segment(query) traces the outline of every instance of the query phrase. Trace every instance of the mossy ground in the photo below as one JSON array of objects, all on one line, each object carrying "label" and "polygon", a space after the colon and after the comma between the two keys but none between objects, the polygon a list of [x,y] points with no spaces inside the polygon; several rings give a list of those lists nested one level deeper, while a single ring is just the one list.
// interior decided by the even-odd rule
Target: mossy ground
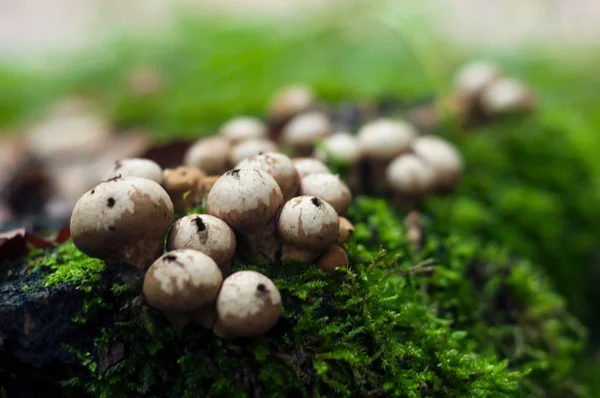
[{"label": "mossy ground", "polygon": [[[500,61],[510,73],[532,85],[539,97],[539,109],[533,116],[507,119],[464,132],[448,122],[439,131],[458,144],[466,159],[466,175],[458,192],[453,197],[433,199],[426,204],[427,240],[423,252],[414,254],[405,241],[401,221],[382,201],[361,199],[351,212],[358,231],[347,247],[351,256],[352,270],[337,279],[295,267],[269,268],[287,300],[285,320],[266,337],[238,343],[223,342],[193,329],[175,330],[167,326],[161,316],[138,301],[119,312],[118,328],[107,328],[83,358],[89,366],[99,365],[94,350],[120,338],[127,348],[127,358],[92,378],[79,376],[68,382],[70,386],[86,389],[95,395],[212,393],[244,391],[306,393],[359,392],[464,396],[539,395],[571,396],[581,392],[571,374],[586,334],[564,307],[571,309],[597,335],[598,327],[593,311],[600,239],[594,229],[599,220],[600,166],[595,159],[600,146],[598,100],[594,97],[600,85],[594,56],[565,51],[561,58],[544,51],[488,57]],[[399,97],[410,103],[445,91],[453,71],[468,55],[425,34],[410,35],[410,27],[389,30],[373,23],[366,12],[364,35],[349,36],[348,22],[356,23],[356,13],[325,18],[314,24],[286,24],[285,29],[257,24],[183,20],[173,36],[119,41],[109,52],[91,51],[46,75],[6,66],[0,80],[0,124],[21,127],[37,116],[44,105],[60,94],[90,94],[119,129],[143,126],[153,130],[158,140],[206,135],[225,119],[239,113],[262,115],[269,95],[282,84],[300,81],[312,84],[325,101]],[[117,303],[130,302],[140,289],[108,294],[98,296],[94,277],[103,274],[102,265],[83,257],[66,244],[62,267],[51,265],[48,279],[74,283],[87,290],[91,311],[116,311]],[[154,96],[136,97],[122,84],[131,68],[139,62],[153,65],[164,74],[167,88]],[[417,263],[432,258],[436,260],[433,274],[407,272]],[[219,369],[234,369],[226,380],[216,377]],[[97,333],[101,322],[86,329]],[[80,322],[95,322],[92,317],[80,317]],[[567,297],[566,305],[553,289]]]}]

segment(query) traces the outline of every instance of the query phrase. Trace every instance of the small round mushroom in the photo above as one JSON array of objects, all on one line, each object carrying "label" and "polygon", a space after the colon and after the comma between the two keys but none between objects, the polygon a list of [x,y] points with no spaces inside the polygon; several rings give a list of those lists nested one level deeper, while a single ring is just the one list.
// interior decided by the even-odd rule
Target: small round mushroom
[{"label": "small round mushroom", "polygon": [[182,326],[190,322],[192,318],[192,312],[216,300],[218,293],[223,281],[222,273],[214,260],[205,254],[195,250],[187,249],[181,249],[168,252],[157,259],[149,268],[144,279],[143,292],[146,299],[151,306],[163,312],[169,321],[178,326]]},{"label": "small round mushroom", "polygon": [[235,169],[248,168],[253,168],[263,170],[272,176],[278,184],[282,193],[284,202],[295,196],[298,192],[300,184],[300,179],[292,161],[285,155],[277,153],[266,153],[259,155],[253,156],[246,159],[236,165]]},{"label": "small round mushroom", "polygon": [[413,154],[405,154],[398,157],[390,163],[386,171],[386,178],[393,192],[398,200],[402,203],[410,202],[414,200],[419,199],[435,190],[436,178],[435,173],[432,167],[419,157]]},{"label": "small round mushroom", "polygon": [[333,207],[336,212],[340,215],[345,214],[350,206],[352,201],[352,195],[350,190],[346,184],[342,181],[338,175],[328,174],[311,174],[301,179],[300,195],[316,196],[324,200]]},{"label": "small round mushroom", "polygon": [[358,188],[359,178],[359,164],[362,157],[361,149],[358,139],[352,134],[345,132],[338,132],[322,140],[320,145],[314,150],[314,157],[329,164],[334,164],[342,166],[346,169],[343,173],[347,180],[349,185],[354,188]]},{"label": "small round mushroom", "polygon": [[277,224],[278,231],[283,243],[281,260],[297,260],[312,263],[326,250],[336,242],[339,229],[338,215],[330,204],[316,196],[299,196],[288,201],[282,208]]},{"label": "small round mushroom", "polygon": [[269,111],[269,117],[276,122],[284,121],[294,116],[311,108],[315,105],[315,96],[311,88],[305,85],[296,84],[286,87],[275,94],[272,100]]},{"label": "small round mushroom", "polygon": [[454,85],[457,91],[463,95],[470,97],[478,96],[485,87],[502,76],[502,72],[499,67],[491,63],[483,61],[475,61],[464,66],[455,74]]},{"label": "small round mushroom", "polygon": [[447,141],[439,137],[433,136],[424,136],[416,139],[413,143],[412,147],[414,153],[432,167],[434,171],[436,179],[436,188],[441,191],[446,191],[455,187],[460,179],[462,173],[463,165],[462,157],[456,148]]},{"label": "small round mushroom", "polygon": [[347,218],[340,216],[339,219],[339,228],[337,240],[337,243],[340,244],[348,241],[354,232],[354,226]]},{"label": "small round mushroom", "polygon": [[333,245],[321,256],[319,258],[316,263],[317,267],[329,273],[335,273],[338,267],[349,267],[349,259],[345,249],[338,245]]},{"label": "small round mushroom", "polygon": [[210,137],[208,138],[202,138],[195,142],[185,153],[183,161],[184,165],[198,167],[204,172],[209,175],[217,175],[221,174],[229,169],[230,165],[229,161],[231,149],[229,141],[222,137]]},{"label": "small round mushroom", "polygon": [[498,115],[524,112],[533,108],[535,101],[532,94],[523,84],[516,80],[511,78],[503,78],[495,81],[488,85],[481,93],[481,106],[484,112],[490,115]]},{"label": "small round mushroom", "polygon": [[130,158],[116,161],[113,168],[105,175],[104,180],[105,180],[119,176],[124,177],[129,176],[145,178],[157,182],[158,184],[162,184],[162,168],[155,162],[149,159],[137,158]]},{"label": "small round mushroom", "polygon": [[311,155],[317,142],[326,137],[332,133],[333,126],[329,116],[322,112],[314,111],[297,115],[286,124],[282,132],[282,141],[284,145],[292,149],[298,156],[307,156]]},{"label": "small round mushroom", "polygon": [[207,198],[207,213],[224,221],[235,231],[240,253],[248,258],[259,257],[274,261],[279,245],[275,230],[275,218],[283,203],[283,198],[279,184],[266,172],[258,169],[246,168],[228,171],[219,178],[210,191]]},{"label": "small round mushroom", "polygon": [[174,205],[175,211],[183,211],[192,207],[200,204],[205,193],[204,184],[205,175],[203,171],[196,167],[192,166],[182,166],[172,169],[165,169],[163,173],[163,185],[170,197]]},{"label": "small round mushroom", "polygon": [[174,223],[169,233],[167,241],[167,250],[186,249],[191,249],[199,251],[206,254],[214,260],[222,271],[223,275],[228,275],[231,270],[231,262],[236,249],[236,241],[234,232],[225,222],[220,219],[210,215],[204,214],[193,214],[181,218]]},{"label": "small round mushroom", "polygon": [[226,122],[219,131],[219,134],[230,141],[234,145],[240,142],[252,139],[263,139],[267,137],[267,129],[264,123],[259,119],[255,117],[244,116],[240,116]]},{"label": "small round mushroom", "polygon": [[399,155],[410,151],[410,145],[417,135],[416,130],[409,124],[403,121],[382,118],[365,124],[358,132],[358,139],[362,154],[369,166],[366,183],[372,184],[372,189],[376,192],[382,192],[388,187],[383,176],[388,165],[393,159]]},{"label": "small round mushroom", "polygon": [[230,160],[231,164],[237,164],[245,159],[262,153],[277,152],[279,151],[279,147],[272,141],[267,139],[250,139],[239,143],[233,147],[231,151]]},{"label": "small round mushroom", "polygon": [[330,173],[329,168],[321,161],[313,158],[307,157],[303,157],[301,158],[296,158],[292,160],[300,178],[300,179],[306,176],[311,174],[315,174]]},{"label": "small round mushroom", "polygon": [[122,261],[140,268],[146,268],[158,257],[163,248],[164,238],[173,220],[174,214],[173,204],[164,189],[154,181],[138,177],[117,177],[101,183],[93,189],[84,194],[77,202],[71,216],[70,229],[73,241],[78,249],[90,256],[103,259],[110,263]]},{"label": "small round mushroom", "polygon": [[217,336],[229,338],[254,336],[264,334],[276,325],[282,310],[282,305],[280,292],[272,281],[263,274],[253,271],[239,271],[226,278],[222,285],[216,302],[217,319],[213,331]]}]

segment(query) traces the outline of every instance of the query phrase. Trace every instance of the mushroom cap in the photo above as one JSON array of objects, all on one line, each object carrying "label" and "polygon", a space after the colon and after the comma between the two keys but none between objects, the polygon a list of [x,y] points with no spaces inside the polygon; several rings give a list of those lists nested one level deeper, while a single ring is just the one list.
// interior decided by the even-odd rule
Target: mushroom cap
[{"label": "mushroom cap", "polygon": [[278,146],[272,141],[267,139],[257,138],[255,139],[249,139],[241,142],[234,146],[231,151],[230,158],[231,164],[237,164],[247,158],[253,156],[261,154],[261,153],[278,152],[279,150]]},{"label": "mushroom cap", "polygon": [[195,250],[187,249],[181,249],[168,252],[157,259],[148,270],[143,282],[143,293],[150,305],[164,312],[181,312],[190,311],[215,300],[217,296],[223,280],[221,272],[215,261],[205,254]]},{"label": "mushroom cap", "polygon": [[435,188],[436,178],[434,169],[419,157],[413,154],[404,154],[393,160],[388,166],[386,170],[386,179],[392,189],[397,192],[409,196],[420,196],[430,192]]},{"label": "mushroom cap", "polygon": [[491,63],[483,61],[475,61],[464,66],[455,74],[454,85],[457,90],[463,94],[471,96],[477,95],[488,85],[502,75],[502,72],[499,67]]},{"label": "mushroom cap", "polygon": [[358,132],[358,140],[363,155],[368,158],[375,160],[389,161],[395,157],[410,150],[410,144],[417,137],[417,132],[412,125],[403,121],[382,118],[365,124]]},{"label": "mushroom cap", "polygon": [[317,267],[325,271],[330,273],[334,273],[338,267],[348,267],[349,263],[349,259],[345,249],[338,245],[333,245],[322,255],[318,259],[316,263]]},{"label": "mushroom cap", "polygon": [[[167,245],[167,250],[186,249],[192,249],[206,254],[216,262],[224,273],[228,272],[229,264],[236,250],[236,238],[234,233],[230,227],[222,220],[213,216],[205,214],[193,214],[181,218],[174,223],[169,233]],[[227,267],[224,271],[223,266]]]},{"label": "mushroom cap", "polygon": [[163,185],[167,191],[180,191],[193,189],[201,184],[206,175],[202,170],[194,166],[180,166],[175,168],[167,169],[163,170]]},{"label": "mushroom cap", "polygon": [[220,128],[219,133],[221,136],[227,139],[233,144],[235,144],[249,139],[266,138],[267,136],[267,129],[264,123],[259,119],[255,117],[245,116],[241,116],[232,119],[227,122]]},{"label": "mushroom cap", "polygon": [[283,206],[277,224],[278,231],[282,239],[287,243],[301,248],[305,248],[313,250],[324,250],[336,242],[339,226],[338,215],[330,204],[320,198],[313,196],[299,196],[290,200]]},{"label": "mushroom cap", "polygon": [[248,231],[255,230],[257,226],[263,226],[272,222],[283,203],[282,193],[276,181],[266,172],[258,169],[246,168],[231,170],[222,175],[213,186],[207,197],[207,213],[223,220],[235,230]]},{"label": "mushroom cap", "polygon": [[353,235],[354,231],[354,227],[353,225],[347,218],[340,216],[339,219],[339,226],[337,242],[338,243],[340,244],[345,242]]},{"label": "mushroom cap", "polygon": [[259,335],[268,332],[277,322],[282,310],[282,305],[280,292],[272,281],[263,274],[253,271],[239,271],[226,278],[221,287],[216,303],[217,319],[214,331],[229,337],[239,337]]},{"label": "mushroom cap", "polygon": [[495,81],[488,85],[481,93],[481,106],[487,113],[494,114],[509,113],[516,112],[528,109],[533,102],[532,97],[529,91],[523,84],[516,80],[511,78],[503,78]]},{"label": "mushroom cap", "polygon": [[229,141],[222,137],[211,137],[207,138],[202,138],[196,141],[186,152],[182,163],[187,166],[194,166],[199,168],[207,174],[220,174],[229,168],[229,160],[231,149]]},{"label": "mushroom cap", "polygon": [[161,184],[163,180],[163,172],[161,167],[155,162],[149,159],[137,158],[129,158],[116,161],[114,167],[105,175],[104,180],[119,176],[124,177],[128,176],[146,178]]},{"label": "mushroom cap", "polygon": [[282,140],[284,144],[293,148],[311,148],[321,139],[326,137],[332,133],[333,127],[329,116],[322,112],[313,111],[297,115],[288,122],[283,129],[282,134]]},{"label": "mushroom cap", "polygon": [[71,217],[70,228],[74,244],[83,252],[92,257],[104,259],[110,262],[122,261],[140,267],[146,267],[151,264],[162,250],[164,238],[174,217],[173,205],[167,193],[161,186],[154,181],[138,177],[118,177],[101,183],[86,193],[77,201]]},{"label": "mushroom cap", "polygon": [[314,93],[310,87],[305,85],[295,84],[297,85],[291,85],[282,89],[275,94],[270,104],[269,114],[272,119],[279,120],[287,119],[299,113],[307,110],[315,104],[315,97]]},{"label": "mushroom cap", "polygon": [[281,190],[283,196],[283,200],[286,201],[297,195],[300,183],[300,179],[297,171],[291,159],[285,155],[273,152],[263,154],[250,157],[242,161],[236,165],[235,169],[250,168],[259,169],[266,172],[272,176],[278,184]]},{"label": "mushroom cap", "polygon": [[316,196],[324,200],[334,208],[339,215],[345,214],[350,206],[352,201],[352,195],[350,190],[346,184],[342,181],[338,175],[328,174],[311,174],[301,179],[300,195]]},{"label": "mushroom cap", "polygon": [[302,157],[300,158],[296,158],[292,160],[300,178],[304,177],[311,174],[315,174],[330,173],[329,168],[320,160],[308,157]]},{"label": "mushroom cap", "polygon": [[361,159],[361,149],[358,139],[353,135],[347,132],[338,132],[323,139],[320,145],[314,150],[314,157],[324,162],[332,161],[337,162],[342,162],[348,164],[355,164]]},{"label": "mushroom cap", "polygon": [[434,171],[436,179],[436,185],[441,188],[449,188],[454,186],[460,178],[463,167],[463,163],[462,158],[456,147],[444,139],[434,136],[424,136],[416,139],[413,143],[412,147],[414,153],[432,167]]}]

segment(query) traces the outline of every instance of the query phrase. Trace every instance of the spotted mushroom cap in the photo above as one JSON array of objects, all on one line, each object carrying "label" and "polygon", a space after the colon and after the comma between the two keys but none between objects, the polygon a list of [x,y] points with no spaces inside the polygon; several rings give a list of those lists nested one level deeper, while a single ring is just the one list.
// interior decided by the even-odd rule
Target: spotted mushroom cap
[{"label": "spotted mushroom cap", "polygon": [[311,88],[305,85],[296,84],[284,88],[275,94],[270,105],[269,114],[272,119],[277,120],[284,120],[289,118],[312,107],[315,103],[315,96]]},{"label": "spotted mushroom cap", "polygon": [[281,237],[286,243],[302,248],[307,248],[317,250],[324,250],[336,242],[339,226],[338,215],[332,206],[324,200],[314,196],[299,196],[288,201],[282,208],[277,224],[278,231]]},{"label": "spotted mushroom cap", "polygon": [[333,127],[329,116],[323,112],[311,111],[312,112],[303,113],[296,116],[287,123],[282,132],[282,140],[285,145],[295,149],[312,149],[317,142],[331,134]]},{"label": "spotted mushroom cap", "polygon": [[229,160],[231,148],[229,141],[222,137],[210,137],[200,139],[191,146],[184,155],[183,164],[187,166],[194,166],[199,168],[207,174],[212,175],[220,174],[229,169]]},{"label": "spotted mushroom cap", "polygon": [[260,335],[270,330],[277,322],[282,311],[281,294],[273,282],[263,274],[253,271],[241,271],[233,274],[224,280],[218,296],[216,305],[217,315],[217,321],[214,329],[216,334],[225,337],[239,337]]},{"label": "spotted mushroom cap", "polygon": [[105,175],[105,180],[119,176],[124,177],[128,176],[139,177],[149,179],[158,183],[161,184],[163,179],[162,172],[162,168],[155,162],[149,159],[137,158],[130,158],[116,161],[113,168]]},{"label": "spotted mushroom cap", "polygon": [[277,153],[266,153],[248,158],[237,164],[235,168],[239,169],[244,168],[253,168],[263,170],[272,176],[278,184],[282,193],[284,201],[288,200],[297,195],[300,183],[300,179],[297,171],[291,159],[285,155]]},{"label": "spotted mushroom cap", "polygon": [[387,161],[391,160],[395,157],[410,150],[411,142],[416,138],[417,133],[413,126],[406,122],[397,120],[383,118],[366,123],[358,132],[358,141],[363,155],[367,158],[377,160]]},{"label": "spotted mushroom cap", "polygon": [[143,268],[147,267],[157,258],[163,247],[164,236],[173,220],[174,214],[173,204],[164,189],[154,181],[138,177],[117,177],[101,183],[81,197],[76,204],[71,217],[70,228],[74,244],[83,252],[92,257],[104,259],[110,262],[122,261]]},{"label": "spotted mushroom cap", "polygon": [[413,154],[404,154],[393,160],[388,166],[386,170],[386,178],[391,188],[396,192],[410,196],[421,196],[430,193],[435,187],[436,179],[434,169],[419,157]]},{"label": "spotted mushroom cap", "polygon": [[262,153],[277,152],[279,151],[279,147],[272,141],[264,138],[256,138],[243,141],[234,146],[231,151],[230,158],[231,164],[237,164],[245,159]]},{"label": "spotted mushroom cap", "polygon": [[300,178],[302,178],[308,175],[313,174],[330,173],[329,168],[320,160],[308,157],[302,157],[298,158],[292,159],[292,163],[293,162]]},{"label": "spotted mushroom cap", "polygon": [[433,168],[436,176],[436,185],[440,188],[450,188],[456,185],[460,178],[463,166],[462,157],[456,148],[449,142],[441,138],[434,136],[424,136],[417,139],[413,142],[413,152]]},{"label": "spotted mushroom cap", "polygon": [[223,137],[227,139],[233,144],[235,144],[250,139],[267,138],[267,129],[264,123],[259,119],[255,117],[245,116],[240,116],[230,120],[223,125],[219,131],[219,134]]},{"label": "spotted mushroom cap", "polygon": [[144,296],[150,305],[164,312],[182,312],[191,311],[208,303],[215,301],[223,280],[221,272],[214,260],[205,254],[195,250],[187,249],[169,251],[156,260],[148,270],[144,279],[143,290]]},{"label": "spotted mushroom cap", "polygon": [[455,88],[461,93],[470,96],[477,95],[489,84],[500,77],[502,73],[499,67],[491,63],[483,61],[475,61],[464,66],[455,74],[454,84]]},{"label": "spotted mushroom cap", "polygon": [[223,221],[213,216],[205,214],[193,214],[181,218],[174,223],[169,233],[167,247],[168,250],[184,249],[190,249],[199,251],[211,257],[219,266],[224,274],[228,273],[231,260],[236,250],[236,238],[234,233],[230,227]]},{"label": "spotted mushroom cap", "polygon": [[316,196],[324,200],[333,207],[338,214],[342,215],[346,213],[351,204],[352,198],[351,192],[347,185],[342,181],[338,175],[328,174],[311,174],[301,179],[300,195]]},{"label": "spotted mushroom cap", "polygon": [[266,172],[258,169],[246,168],[231,170],[222,175],[213,186],[207,197],[207,213],[223,220],[235,230],[251,231],[272,221],[283,204],[283,196],[277,182]]},{"label": "spotted mushroom cap", "polygon": [[532,96],[527,88],[520,82],[511,78],[503,78],[495,81],[486,87],[481,94],[481,105],[484,110],[491,114],[500,114],[517,112],[526,110],[531,106],[533,101]]},{"label": "spotted mushroom cap", "polygon": [[361,152],[360,145],[356,136],[346,132],[338,132],[322,140],[321,145],[314,150],[314,157],[324,162],[333,161],[342,162],[348,164],[355,164],[361,159]]}]

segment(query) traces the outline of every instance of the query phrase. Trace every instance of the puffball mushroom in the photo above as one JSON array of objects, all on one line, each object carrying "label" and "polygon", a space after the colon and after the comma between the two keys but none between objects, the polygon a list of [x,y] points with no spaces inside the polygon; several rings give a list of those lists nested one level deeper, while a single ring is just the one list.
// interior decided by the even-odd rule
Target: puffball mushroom
[{"label": "puffball mushroom", "polygon": [[308,175],[313,174],[330,173],[329,168],[321,161],[313,158],[306,157],[298,158],[291,159],[297,171],[300,178],[302,178]]},{"label": "puffball mushroom", "polygon": [[400,201],[409,201],[420,198],[432,192],[435,188],[436,180],[434,169],[419,157],[413,154],[405,154],[398,157],[390,163],[386,171],[386,178],[393,192]]},{"label": "puffball mushroom", "polygon": [[129,176],[145,178],[156,182],[161,185],[162,181],[162,168],[155,162],[149,159],[137,158],[130,158],[116,161],[113,168],[105,175],[104,180],[105,180],[119,176],[124,177]]},{"label": "puffball mushroom", "polygon": [[70,221],[70,228],[73,241],[78,249],[90,256],[103,259],[110,263],[125,262],[140,268],[146,268],[159,256],[163,248],[164,237],[173,221],[174,215],[173,205],[167,193],[161,186],[154,181],[138,177],[117,177],[101,183],[83,195],[76,203]]},{"label": "puffball mushroom", "polygon": [[532,94],[523,84],[516,80],[511,78],[503,78],[495,81],[488,85],[481,93],[481,107],[485,113],[492,115],[515,113],[523,112],[531,109],[534,105],[534,99]]},{"label": "puffball mushroom", "polygon": [[340,244],[345,242],[350,239],[354,232],[354,226],[347,218],[340,216],[339,219],[339,228],[338,232],[337,243]]},{"label": "puffball mushroom", "polygon": [[331,164],[331,163],[341,165],[347,169],[345,173],[349,185],[354,188],[358,188],[359,182],[359,164],[362,157],[362,154],[359,142],[355,135],[345,132],[338,132],[320,141],[320,145],[315,149],[313,156],[318,159],[326,163]]},{"label": "puffball mushroom", "polygon": [[229,141],[222,137],[210,137],[208,138],[202,138],[196,141],[185,153],[183,161],[183,165],[197,167],[209,175],[218,175],[228,170],[230,166],[229,160],[231,148]]},{"label": "puffball mushroom", "polygon": [[269,108],[269,117],[276,122],[284,121],[296,115],[309,109],[314,106],[316,101],[314,93],[310,87],[305,85],[295,84],[297,85],[291,85],[282,89],[274,95]]},{"label": "puffball mushroom", "polygon": [[419,157],[434,169],[436,182],[435,184],[437,189],[443,191],[449,190],[455,187],[460,179],[462,173],[463,165],[462,157],[456,148],[446,140],[435,136],[424,136],[416,139],[412,145],[413,153]]},{"label": "puffball mushroom", "polygon": [[277,224],[279,234],[283,242],[281,260],[296,260],[311,263],[336,242],[339,228],[338,215],[332,206],[324,200],[314,196],[299,196],[288,201],[282,208]]},{"label": "puffball mushroom", "polygon": [[502,72],[499,67],[491,63],[483,61],[477,61],[464,65],[456,74],[454,80],[455,89],[462,95],[470,97],[474,97],[480,94],[485,87],[502,76]]},{"label": "puffball mushroom", "polygon": [[282,133],[282,139],[283,145],[289,147],[299,156],[307,156],[311,155],[316,143],[320,140],[326,137],[332,133],[333,126],[329,116],[322,112],[313,111],[300,114],[291,119],[284,127]]},{"label": "puffball mushroom", "polygon": [[230,156],[230,160],[231,164],[235,165],[247,158],[253,156],[258,155],[262,153],[277,152],[279,151],[279,147],[272,141],[267,139],[250,139],[239,143],[232,148]]},{"label": "puffball mushroom", "polygon": [[300,184],[300,179],[292,161],[285,155],[277,153],[266,153],[247,158],[236,165],[235,169],[248,168],[252,168],[259,169],[266,172],[272,176],[278,184],[281,190],[283,196],[283,200],[286,201],[297,195]]},{"label": "puffball mushroom", "polygon": [[253,271],[239,271],[226,278],[221,287],[216,303],[217,319],[213,331],[217,336],[230,338],[235,337],[246,337],[260,335],[266,333],[277,323],[282,310],[282,305],[280,292],[272,281],[263,274]]},{"label": "puffball mushroom", "polygon": [[342,267],[349,267],[349,259],[345,249],[338,245],[333,245],[317,260],[316,265],[319,268],[329,273],[335,273],[336,269]]},{"label": "puffball mushroom", "polygon": [[182,326],[190,322],[192,318],[192,312],[215,301],[223,281],[222,273],[214,260],[207,255],[198,251],[189,249],[181,249],[168,252],[157,259],[150,267],[144,279],[143,292],[146,299],[151,306],[163,312],[169,321],[178,326]]},{"label": "puffball mushroom", "polygon": [[207,198],[207,213],[223,220],[234,230],[241,253],[250,258],[258,256],[274,261],[279,245],[275,230],[275,219],[283,203],[283,197],[279,186],[273,177],[266,172],[258,169],[248,168],[230,170],[222,175],[216,182],[210,191]]},{"label": "puffball mushroom", "polygon": [[351,204],[352,198],[351,192],[347,185],[342,181],[338,175],[328,174],[311,174],[301,179],[300,195],[316,196],[324,200],[333,207],[337,214],[342,215],[346,213]]},{"label": "puffball mushroom", "polygon": [[223,125],[219,131],[219,134],[230,141],[234,145],[240,142],[250,139],[262,139],[267,137],[267,129],[264,123],[258,118],[246,116],[240,116],[230,120]]},{"label": "puffball mushroom", "polygon": [[228,275],[231,270],[231,261],[236,249],[236,239],[233,230],[222,220],[213,216],[205,214],[193,214],[181,218],[175,222],[171,228],[167,241],[167,250],[186,249],[190,249],[199,251],[206,254],[216,262],[224,275]]},{"label": "puffball mushroom", "polygon": [[393,159],[399,155],[410,151],[410,145],[417,135],[417,131],[409,124],[403,121],[381,118],[370,122],[366,124],[359,130],[357,138],[363,155],[369,167],[367,180],[373,185],[373,189],[377,192],[385,191],[387,185],[384,177],[382,178],[388,165]]},{"label": "puffball mushroom", "polygon": [[165,169],[163,173],[163,185],[170,197],[174,205],[175,211],[183,211],[201,203],[202,198],[205,193],[204,183],[205,175],[203,171],[196,167],[190,166],[182,166],[172,169]]}]

